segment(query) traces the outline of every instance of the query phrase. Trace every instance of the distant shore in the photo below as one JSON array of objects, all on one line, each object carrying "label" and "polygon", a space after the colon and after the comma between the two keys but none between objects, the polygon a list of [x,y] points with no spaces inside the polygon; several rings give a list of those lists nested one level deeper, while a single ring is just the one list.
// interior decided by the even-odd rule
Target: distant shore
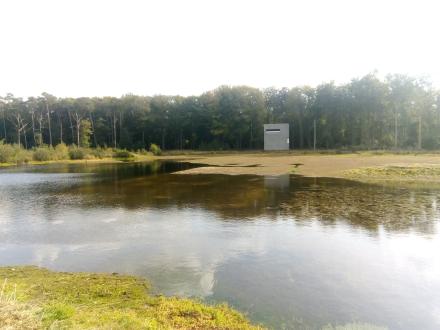
[{"label": "distant shore", "polygon": [[178,172],[178,174],[216,174],[239,175],[256,175],[271,176],[287,174],[294,174],[309,177],[319,177],[346,178],[359,181],[378,180],[440,181],[440,154],[434,153],[408,153],[374,152],[346,153],[347,154],[289,152],[249,153],[222,153],[214,154],[204,153],[168,156],[165,158],[201,164],[205,166]]},{"label": "distant shore", "polygon": [[123,158],[114,158],[110,157],[100,158],[85,159],[71,160],[61,160],[39,161],[35,161],[33,160],[22,164],[10,163],[0,163],[0,169],[5,168],[25,166],[36,166],[40,165],[63,164],[112,164],[132,162],[145,162],[152,161],[158,158],[154,156],[143,156],[136,155],[135,157]]},{"label": "distant shore", "polygon": [[[321,151],[317,152],[309,151],[273,152],[254,151],[250,152],[244,151],[219,151],[215,152],[203,151],[172,151],[165,153],[161,156],[156,156],[150,153],[130,153],[130,157],[110,157],[70,160],[57,160],[41,161],[31,160],[22,165],[75,164],[112,164],[132,162],[147,162],[156,160],[185,162],[204,165],[202,166],[178,172],[174,174],[209,174],[274,176],[292,174],[308,177],[324,177],[349,179],[359,181],[392,181],[427,182],[440,182],[440,153],[428,152],[402,152],[382,151],[360,152]],[[0,163],[0,168],[18,166],[14,163]]]}]

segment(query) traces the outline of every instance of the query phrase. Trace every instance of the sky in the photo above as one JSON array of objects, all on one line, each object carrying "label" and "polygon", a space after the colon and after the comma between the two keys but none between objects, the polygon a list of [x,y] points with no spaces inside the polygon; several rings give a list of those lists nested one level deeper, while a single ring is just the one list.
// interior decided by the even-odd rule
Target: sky
[{"label": "sky", "polygon": [[100,96],[119,96],[129,93],[144,95],[166,94],[196,95],[223,85],[247,85],[257,87],[291,87],[303,85],[315,86],[323,82],[334,81],[341,84],[374,71],[383,76],[389,73],[399,73],[430,78],[434,86],[440,87],[440,1],[346,0],[146,0],[0,0],[0,96],[9,92],[21,97],[36,96],[46,91],[59,97]]}]

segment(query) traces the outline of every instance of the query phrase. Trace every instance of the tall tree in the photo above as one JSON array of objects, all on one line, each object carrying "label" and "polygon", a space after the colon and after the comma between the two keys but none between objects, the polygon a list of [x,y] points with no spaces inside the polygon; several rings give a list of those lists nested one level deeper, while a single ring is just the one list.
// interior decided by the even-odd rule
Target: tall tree
[{"label": "tall tree", "polygon": [[56,97],[47,93],[42,93],[42,97],[44,98],[46,111],[48,127],[49,141],[49,145],[52,146],[53,146],[52,136],[51,121],[51,108],[55,102],[56,101]]},{"label": "tall tree", "polygon": [[19,99],[10,94],[0,99],[0,138],[9,142],[16,142],[29,147],[63,142],[68,144],[85,145],[82,136],[84,121],[93,146],[108,146],[135,149],[147,148],[153,142],[167,149],[248,149],[261,148],[263,144],[263,124],[270,122],[286,122],[290,124],[291,148],[424,148],[435,149],[440,148],[440,106],[439,91],[423,80],[403,75],[391,75],[382,80],[373,73],[344,84],[325,83],[316,87],[272,88],[261,90],[246,86],[223,86],[200,95],[187,97],[159,95],[148,97],[129,94],[121,97],[67,98],[58,98],[46,93],[37,98]]}]

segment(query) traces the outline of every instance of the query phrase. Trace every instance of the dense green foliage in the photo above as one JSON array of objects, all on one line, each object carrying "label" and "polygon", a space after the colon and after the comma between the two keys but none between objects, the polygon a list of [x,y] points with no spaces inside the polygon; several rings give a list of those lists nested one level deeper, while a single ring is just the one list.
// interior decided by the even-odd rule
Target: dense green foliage
[{"label": "dense green foliage", "polygon": [[45,93],[40,97],[32,97],[25,100],[8,95],[0,99],[0,138],[6,142],[23,145],[27,148],[43,144],[54,145],[62,142],[87,147],[107,146],[128,149],[148,149],[153,142],[163,149],[262,149],[263,137],[263,124],[271,122],[290,122],[291,136],[291,148],[358,148],[362,149],[403,148],[435,149],[440,147],[440,102],[439,91],[434,89],[426,81],[402,75],[390,75],[383,81],[373,73],[364,77],[339,86],[332,83],[323,84],[316,87],[272,88],[261,90],[245,86],[233,87],[224,86],[198,96],[144,96],[126,95],[120,98],[111,97],[95,98],[58,98]]}]

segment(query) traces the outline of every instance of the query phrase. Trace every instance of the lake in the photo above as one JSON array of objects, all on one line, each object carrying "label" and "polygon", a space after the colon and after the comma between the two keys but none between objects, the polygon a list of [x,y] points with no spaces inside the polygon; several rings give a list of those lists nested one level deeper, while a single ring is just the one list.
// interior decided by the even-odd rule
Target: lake
[{"label": "lake", "polygon": [[194,166],[186,163],[156,162],[104,165],[53,165],[0,170],[0,265],[31,264],[64,271],[113,272],[142,276],[151,280],[155,293],[196,297],[210,303],[225,302],[245,313],[250,319],[275,329],[318,329],[328,324],[364,323],[396,329],[440,329],[440,187],[431,185],[413,186],[366,184],[339,179],[287,176],[274,177],[207,175],[178,175],[176,171]]}]

